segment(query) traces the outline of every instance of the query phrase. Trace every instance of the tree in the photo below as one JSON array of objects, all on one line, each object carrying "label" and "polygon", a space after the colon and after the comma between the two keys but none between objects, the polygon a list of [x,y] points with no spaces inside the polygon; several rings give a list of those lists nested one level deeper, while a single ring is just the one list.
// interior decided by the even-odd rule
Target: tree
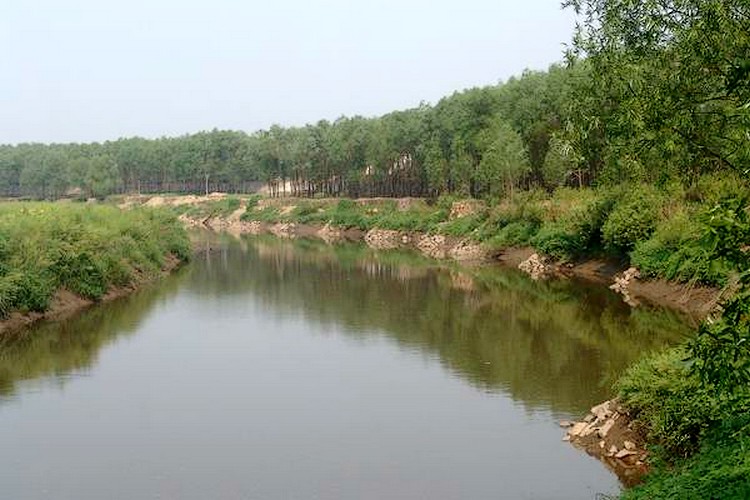
[{"label": "tree", "polygon": [[566,2],[585,20],[576,34],[571,58],[585,57],[592,70],[590,85],[598,100],[596,119],[607,138],[606,165],[618,176],[630,174],[618,167],[617,160],[625,158],[648,179],[675,171],[688,179],[706,171],[727,167],[746,174],[750,163],[750,142],[746,133],[750,125],[750,4],[743,0],[570,0]]},{"label": "tree", "polygon": [[486,144],[486,148],[475,174],[475,180],[482,190],[492,196],[498,196],[503,192],[512,198],[515,188],[521,179],[531,171],[527,151],[519,134],[504,120],[497,118],[489,129],[484,131],[480,142]]}]

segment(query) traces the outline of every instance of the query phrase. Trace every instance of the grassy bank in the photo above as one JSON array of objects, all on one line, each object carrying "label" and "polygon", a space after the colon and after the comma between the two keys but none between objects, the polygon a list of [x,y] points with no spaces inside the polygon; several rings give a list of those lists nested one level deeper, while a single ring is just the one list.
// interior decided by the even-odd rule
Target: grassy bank
[{"label": "grassy bank", "polygon": [[124,212],[114,207],[76,204],[28,203],[1,203],[0,208],[0,318],[6,318],[16,310],[22,313],[47,311],[56,292],[63,288],[85,299],[99,300],[113,287],[122,287],[157,276],[169,258],[188,259],[189,246],[186,234],[173,215],[165,211],[140,209]]},{"label": "grassy bank", "polygon": [[[736,270],[733,264],[717,253],[703,240],[702,221],[712,217],[712,210],[721,200],[737,198],[748,192],[743,182],[731,176],[705,176],[689,187],[678,184],[658,188],[644,184],[596,189],[559,189],[551,193],[540,191],[519,192],[512,198],[490,203],[473,203],[470,212],[458,218],[451,214],[460,198],[442,197],[435,200],[414,200],[400,201],[389,199],[349,200],[282,199],[264,200],[254,197],[246,199],[247,210],[242,219],[273,223],[330,224],[341,227],[369,230],[374,228],[435,233],[468,238],[485,244],[493,250],[516,246],[532,246],[540,252],[560,261],[573,261],[580,258],[607,257],[636,266],[647,277],[718,286],[726,285]],[[201,214],[222,213],[239,205],[240,201],[223,200],[212,205],[190,209]]]},{"label": "grassy bank", "polygon": [[633,499],[674,498],[687,499],[724,498],[750,498],[750,388],[746,387],[728,391],[714,385],[702,383],[686,360],[689,354],[684,347],[678,347],[645,359],[630,368],[617,384],[620,399],[636,418],[635,422],[651,443],[653,472],[646,477],[645,484],[624,493],[624,498]]}]

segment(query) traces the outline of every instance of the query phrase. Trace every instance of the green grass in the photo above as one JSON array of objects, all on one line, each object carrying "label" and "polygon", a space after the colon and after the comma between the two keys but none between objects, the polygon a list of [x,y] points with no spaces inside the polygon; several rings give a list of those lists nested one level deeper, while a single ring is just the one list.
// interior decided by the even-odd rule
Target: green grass
[{"label": "green grass", "polygon": [[169,253],[183,260],[189,259],[190,249],[185,230],[167,210],[142,210],[122,211],[112,206],[50,203],[1,203],[0,208],[0,317],[5,317],[11,312],[45,311],[49,306],[51,298],[59,288],[65,288],[83,297],[96,300],[102,297],[110,287],[127,285],[138,279],[155,276],[161,269]]},{"label": "green grass", "polygon": [[283,211],[277,206],[267,206],[259,210],[254,206],[249,207],[242,220],[255,220],[268,223],[285,222],[294,222],[304,224],[324,224],[329,223],[338,227],[368,230],[375,228],[408,231],[419,231],[428,232],[437,230],[439,224],[446,222],[448,218],[448,212],[440,207],[419,203],[403,210],[399,209],[395,200],[388,200],[369,203],[361,203],[348,199],[334,200],[294,200],[294,208],[290,211]]},{"label": "green grass", "polygon": [[684,360],[686,355],[682,348],[675,348],[643,360],[631,367],[618,383],[619,396],[651,443],[654,471],[647,476],[645,484],[623,493],[623,499],[677,499],[690,498],[741,499],[750,498],[750,392],[747,388],[729,393],[715,387],[702,385]]},{"label": "green grass", "polygon": [[194,218],[200,218],[204,219],[210,217],[227,217],[241,207],[241,198],[234,196],[229,196],[218,200],[213,200],[198,204],[192,205],[182,205],[173,208],[178,214],[183,213],[188,216]]}]

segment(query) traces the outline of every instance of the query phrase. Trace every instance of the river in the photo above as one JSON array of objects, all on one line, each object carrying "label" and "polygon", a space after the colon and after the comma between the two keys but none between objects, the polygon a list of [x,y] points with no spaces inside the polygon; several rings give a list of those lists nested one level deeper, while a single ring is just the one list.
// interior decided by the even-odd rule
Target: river
[{"label": "river", "polygon": [[603,465],[563,441],[559,420],[579,418],[589,407],[611,396],[611,381],[644,352],[681,339],[687,328],[677,315],[662,310],[630,309],[604,287],[569,281],[533,282],[514,270],[491,266],[464,268],[397,252],[375,252],[356,245],[330,246],[309,241],[286,241],[264,237],[237,239],[199,233],[200,250],[192,263],[161,282],[115,302],[99,305],[68,321],[47,324],[0,340],[0,498],[6,499],[317,499],[488,499],[492,498],[577,499],[617,494],[620,482]]}]

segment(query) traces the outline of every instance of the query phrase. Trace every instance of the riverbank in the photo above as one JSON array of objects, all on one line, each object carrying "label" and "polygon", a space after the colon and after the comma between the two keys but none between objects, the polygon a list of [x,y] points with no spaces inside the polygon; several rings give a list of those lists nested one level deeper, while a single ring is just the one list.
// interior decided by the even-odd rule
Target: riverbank
[{"label": "riverbank", "polygon": [[190,247],[184,229],[174,216],[165,211],[142,209],[125,212],[113,207],[65,203],[0,203],[0,335],[16,331],[43,320],[60,320],[97,303],[112,300],[127,294],[175,269],[190,257]]},{"label": "riverbank", "polygon": [[[167,197],[147,198],[142,201],[151,206],[176,206],[181,221],[188,227],[197,227],[237,234],[271,234],[283,238],[315,238],[331,243],[344,241],[364,243],[374,249],[384,250],[401,249],[413,250],[433,259],[458,261],[466,264],[497,263],[524,270],[536,278],[578,278],[611,287],[632,305],[646,304],[667,307],[688,315],[695,324],[703,320],[716,306],[722,295],[721,288],[692,282],[687,283],[656,277],[632,277],[623,281],[623,276],[629,268],[628,263],[614,256],[586,258],[582,256],[560,259],[544,255],[532,246],[501,246],[477,239],[476,234],[466,234],[455,229],[476,224],[477,215],[487,208],[479,202],[463,200],[450,203],[443,211],[449,214],[442,228],[436,226],[432,231],[413,229],[429,224],[430,215],[423,200],[406,198],[397,200],[363,199],[354,201],[366,213],[387,212],[389,204],[396,204],[396,212],[383,221],[387,227],[371,227],[371,223],[336,224],[335,217],[325,222],[300,222],[329,215],[322,207],[336,205],[340,200],[315,200],[316,210],[311,218],[310,201],[290,198],[257,200],[234,198],[214,193],[208,197]],[[308,217],[298,216],[300,212],[308,213]],[[536,264],[530,268],[530,258]],[[393,229],[400,226],[408,229]]]},{"label": "riverbank", "polygon": [[172,254],[168,254],[165,258],[165,263],[158,275],[140,276],[135,278],[133,282],[123,286],[110,287],[104,295],[96,300],[85,298],[66,289],[58,289],[51,298],[47,309],[42,312],[29,311],[25,312],[15,311],[11,313],[5,318],[0,320],[0,335],[11,334],[22,330],[42,321],[60,321],[73,316],[97,304],[109,302],[133,293],[163,277],[167,276],[181,266],[186,261]]}]

